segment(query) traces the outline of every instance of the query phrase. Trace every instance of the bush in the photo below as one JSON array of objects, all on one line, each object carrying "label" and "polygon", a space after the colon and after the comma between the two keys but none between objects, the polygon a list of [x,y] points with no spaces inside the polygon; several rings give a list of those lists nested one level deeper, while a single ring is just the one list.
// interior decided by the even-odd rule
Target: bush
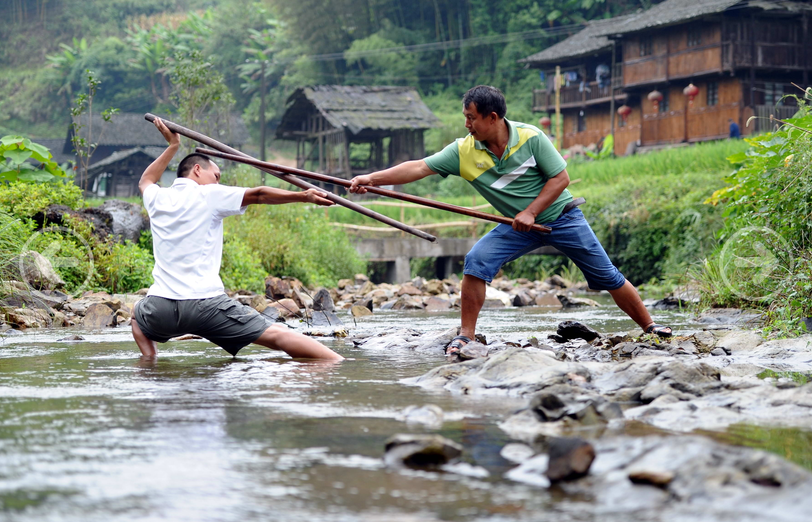
[{"label": "bush", "polygon": [[129,241],[122,243],[106,242],[98,242],[93,250],[96,266],[96,280],[99,285],[111,293],[123,293],[134,292],[140,289],[151,286],[153,282],[152,271],[154,264],[154,259],[151,251],[146,250]]},{"label": "bush", "polygon": [[[812,181],[807,173],[812,157],[812,114],[803,99],[798,99],[800,109],[796,117],[786,121],[778,131],[745,140],[751,149],[729,157],[730,162],[742,165],[725,180],[728,186],[715,192],[706,202],[724,209],[725,222],[719,236],[725,242],[697,274],[698,280],[703,283],[704,299],[706,305],[739,305],[744,303],[767,310],[768,330],[785,333],[806,331],[804,320],[812,314],[812,223],[809,218],[812,213]],[[812,89],[806,89],[806,98],[812,98]]]},{"label": "bush", "polygon": [[[305,283],[322,286],[335,286],[339,278],[346,278],[363,271],[365,266],[343,231],[330,225],[322,209],[298,204],[250,206],[245,215],[224,221],[229,241],[237,240],[251,249],[256,256],[255,263],[262,268],[264,274],[297,277]],[[228,264],[225,258],[221,272],[233,275],[238,268],[231,264],[234,260],[229,257]],[[246,250],[239,251],[241,247],[233,246],[234,250],[230,255],[239,252],[236,258],[239,263],[247,263],[245,256],[251,254]]]},{"label": "bush", "polygon": [[264,279],[266,274],[262,267],[260,256],[248,243],[239,236],[229,233],[224,239],[222,265],[220,275],[225,287],[230,290],[248,290],[260,293],[264,293]]},{"label": "bush", "polygon": [[65,205],[73,209],[83,206],[82,192],[80,188],[74,184],[71,179],[64,182],[44,183],[30,183],[19,181],[0,185],[0,210],[19,218],[29,218],[38,212],[53,204]]}]

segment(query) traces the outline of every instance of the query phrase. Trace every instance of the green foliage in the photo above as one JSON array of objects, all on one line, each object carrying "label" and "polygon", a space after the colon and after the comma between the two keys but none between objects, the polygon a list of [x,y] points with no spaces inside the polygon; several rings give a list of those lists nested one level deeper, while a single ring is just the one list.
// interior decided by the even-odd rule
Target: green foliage
[{"label": "green foliage", "polygon": [[[0,138],[0,181],[11,182],[19,181],[24,182],[51,182],[68,177],[65,171],[55,162],[49,150],[45,147],[21,136],[8,135]],[[37,167],[28,160],[33,160],[39,163]]]},{"label": "green foliage", "polygon": [[[104,131],[94,133],[92,128],[93,104],[101,81],[97,79],[95,73],[89,69],[85,69],[87,91],[78,95],[70,112],[72,119],[71,127],[73,131],[72,140],[73,148],[79,158],[79,162],[82,184],[86,185],[90,160],[98,145],[93,139],[99,140]],[[102,120],[108,123],[119,110],[114,108],[106,108],[101,113]],[[85,116],[83,124],[81,117]]]},{"label": "green foliage", "polygon": [[364,51],[375,51],[386,48],[398,47],[398,43],[386,38],[389,31],[383,30],[364,38],[355,40],[350,47],[344,54],[346,62],[348,66],[356,65],[361,75],[356,82],[360,84],[395,85],[413,85],[418,82],[417,71],[418,57],[413,53],[402,51],[395,51],[390,53],[378,54],[362,57]]},{"label": "green foliage", "polygon": [[[25,244],[32,232],[32,227],[30,223],[21,220],[0,209],[0,281],[6,281],[14,279],[16,270],[11,265],[12,260],[22,251]],[[4,285],[0,284],[0,296],[9,293],[11,289]]]},{"label": "green foliage", "polygon": [[83,205],[81,189],[75,185],[72,181],[51,183],[29,183],[19,181],[0,185],[0,212],[5,212],[17,218],[27,219],[52,204],[65,205],[73,209],[77,209]]},{"label": "green foliage", "polygon": [[698,275],[703,284],[705,303],[712,305],[727,305],[743,301],[766,310],[768,321],[767,330],[779,333],[805,332],[803,319],[812,315],[812,227],[809,220],[812,213],[812,184],[808,171],[812,156],[812,117],[804,99],[797,98],[800,106],[799,114],[787,121],[775,132],[747,139],[748,151],[729,156],[731,162],[740,167],[724,179],[729,185],[717,191],[705,201],[714,207],[724,208],[724,226],[719,237],[725,242]]},{"label": "green foliage", "polygon": [[154,264],[154,260],[151,250],[147,250],[127,240],[123,244],[110,241],[106,242],[95,241],[93,250],[96,269],[96,280],[99,285],[111,293],[121,293],[134,292],[140,289],[151,286],[153,282],[152,271]]},{"label": "green foliage", "polygon": [[266,274],[260,261],[260,256],[245,239],[230,233],[225,236],[224,240],[222,264],[220,274],[225,288],[232,290],[248,290],[260,293],[264,292],[264,279]]},{"label": "green foliage", "polygon": [[[323,209],[297,205],[250,206],[245,215],[224,221],[230,242],[236,240],[250,247],[256,255],[252,264],[261,266],[264,275],[289,276],[297,277],[305,283],[323,286],[335,286],[339,278],[346,278],[364,270],[364,264],[342,230],[332,227],[325,217]],[[246,256],[254,255],[242,247],[230,247],[237,251],[234,260],[251,265]],[[225,257],[222,271],[230,277],[237,269],[226,262]]]},{"label": "green foliage", "polygon": [[[234,104],[234,99],[225,82],[222,74],[213,69],[211,61],[205,59],[199,50],[177,51],[171,61],[167,62],[168,72],[173,84],[172,100],[176,106],[181,121],[186,127],[198,129],[205,134],[213,134],[212,129],[229,129],[229,117],[231,109]],[[187,147],[190,151],[193,147],[190,143]]]}]

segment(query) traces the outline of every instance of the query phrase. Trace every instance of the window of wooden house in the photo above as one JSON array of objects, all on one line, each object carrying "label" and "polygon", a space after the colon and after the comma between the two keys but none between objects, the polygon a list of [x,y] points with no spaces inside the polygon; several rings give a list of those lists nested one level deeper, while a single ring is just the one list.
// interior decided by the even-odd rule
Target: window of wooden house
[{"label": "window of wooden house", "polygon": [[714,106],[718,104],[718,88],[719,90],[718,82],[708,82],[707,87],[707,106]]},{"label": "window of wooden house", "polygon": [[764,104],[770,106],[775,106],[782,105],[783,89],[783,85],[779,83],[767,82],[764,85]]},{"label": "window of wooden house", "polygon": [[577,125],[577,132],[582,132],[586,131],[586,120],[585,113],[582,109],[578,114]]},{"label": "window of wooden house", "polygon": [[687,39],[687,47],[693,47],[701,45],[702,41],[702,33],[701,28],[698,27],[688,28]]},{"label": "window of wooden house", "polygon": [[641,57],[653,55],[653,43],[651,37],[642,37],[639,41],[639,49]]},{"label": "window of wooden house", "polygon": [[659,111],[660,113],[664,113],[669,111],[669,92],[666,88],[662,94],[663,95],[663,99],[659,102]]}]

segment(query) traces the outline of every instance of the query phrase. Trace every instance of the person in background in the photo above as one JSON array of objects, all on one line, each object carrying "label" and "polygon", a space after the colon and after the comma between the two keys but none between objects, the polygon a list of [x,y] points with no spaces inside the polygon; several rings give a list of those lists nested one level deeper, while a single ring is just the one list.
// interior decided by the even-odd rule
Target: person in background
[{"label": "person in background", "polygon": [[728,119],[729,125],[729,139],[740,139],[741,137],[740,128],[737,122],[732,119]]}]

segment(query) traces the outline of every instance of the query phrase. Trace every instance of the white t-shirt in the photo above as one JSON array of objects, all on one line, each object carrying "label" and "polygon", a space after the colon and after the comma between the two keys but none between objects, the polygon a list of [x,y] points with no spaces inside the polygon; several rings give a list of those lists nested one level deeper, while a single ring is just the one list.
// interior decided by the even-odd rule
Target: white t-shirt
[{"label": "white t-shirt", "polygon": [[219,276],[223,243],[223,217],[245,213],[246,207],[241,207],[246,188],[226,186],[216,184],[200,185],[187,178],[177,178],[170,188],[162,188],[155,184],[148,186],[143,195],[144,205],[149,215],[152,234],[155,263],[153,271],[154,283],[147,294],[177,300],[210,298],[224,293],[224,286]]}]

